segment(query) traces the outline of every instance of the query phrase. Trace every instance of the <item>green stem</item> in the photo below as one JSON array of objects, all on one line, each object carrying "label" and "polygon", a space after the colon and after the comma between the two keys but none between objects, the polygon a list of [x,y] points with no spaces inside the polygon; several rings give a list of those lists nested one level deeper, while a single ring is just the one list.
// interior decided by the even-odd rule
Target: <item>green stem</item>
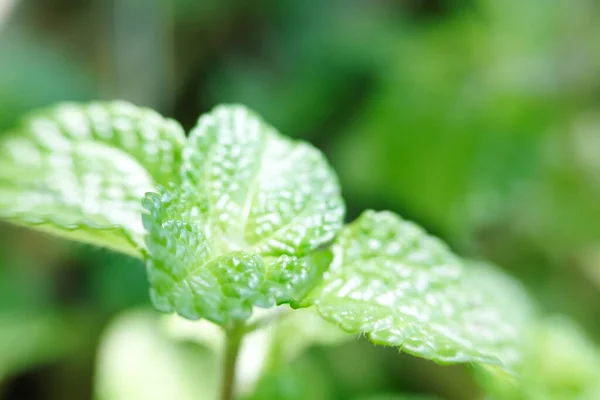
[{"label": "green stem", "polygon": [[243,327],[241,330],[239,326],[235,326],[225,331],[225,346],[222,373],[221,400],[233,400],[235,389],[235,379],[237,362],[244,334]]}]

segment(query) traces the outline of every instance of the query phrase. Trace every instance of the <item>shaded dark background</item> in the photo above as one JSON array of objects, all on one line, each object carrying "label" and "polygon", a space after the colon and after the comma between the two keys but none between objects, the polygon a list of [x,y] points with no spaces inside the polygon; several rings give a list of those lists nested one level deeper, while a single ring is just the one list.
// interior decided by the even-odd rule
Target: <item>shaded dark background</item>
[{"label": "shaded dark background", "polygon": [[[27,111],[64,100],[122,99],[153,108],[191,128],[200,114],[223,102],[240,102],[254,109],[285,134],[309,140],[325,152],[339,173],[351,220],[365,208],[392,209],[447,241],[459,254],[492,260],[522,281],[546,314],[566,314],[586,333],[591,347],[600,341],[600,3],[593,0],[248,0],[0,0],[0,131],[10,130]],[[4,224],[0,226],[0,399],[92,399],[98,343],[103,331],[115,315],[128,309],[148,306],[147,285],[141,262]],[[258,392],[264,399],[345,399],[368,392],[430,393],[448,399],[481,399],[483,394],[466,367],[442,367],[357,341],[330,348],[314,347],[279,376],[270,378]],[[317,390],[306,393],[306,381]]]}]

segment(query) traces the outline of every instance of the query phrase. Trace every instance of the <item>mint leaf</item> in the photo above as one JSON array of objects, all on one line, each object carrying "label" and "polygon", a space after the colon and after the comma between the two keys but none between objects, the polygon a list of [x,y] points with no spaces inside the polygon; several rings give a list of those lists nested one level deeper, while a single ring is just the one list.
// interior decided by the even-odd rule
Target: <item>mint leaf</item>
[{"label": "mint leaf", "polygon": [[344,210],[337,179],[321,152],[306,143],[285,138],[251,111],[241,106],[219,106],[210,113],[201,117],[190,135],[190,145],[184,150],[184,165],[186,174],[197,191],[205,195],[208,208],[206,215],[212,231],[212,237],[227,248],[246,247],[264,256],[293,255],[305,254],[333,238],[341,226]]},{"label": "mint leaf", "polygon": [[151,296],[156,307],[164,312],[176,312],[188,319],[205,318],[220,324],[250,317],[253,306],[268,307],[278,304],[298,301],[313,287],[329,264],[331,255],[327,251],[315,252],[320,246],[332,240],[342,224],[344,209],[336,176],[321,153],[310,145],[285,138],[250,111],[240,106],[221,106],[201,118],[190,136],[190,144],[184,151],[183,186],[160,189],[160,194],[148,194],[143,203],[149,213],[144,216],[149,251],[148,270],[151,287]]},{"label": "mint leaf", "polygon": [[185,139],[182,128],[177,122],[163,118],[154,111],[139,108],[124,102],[82,104],[65,104],[31,115],[18,129],[0,142],[0,217],[77,240],[89,242],[138,256],[143,248],[143,229],[140,215],[142,211],[140,200],[155,184],[178,180],[181,157],[181,149]]},{"label": "mint leaf", "polygon": [[[429,236],[419,227],[401,219],[393,213],[367,211],[355,222],[343,229],[333,247],[335,258],[322,284],[310,296],[321,315],[327,320],[335,323],[348,332],[365,332],[375,344],[398,346],[405,352],[442,363],[465,362],[478,362],[502,365],[511,365],[519,361],[519,351],[521,319],[511,315],[529,307],[522,296],[510,296],[521,289],[513,281],[490,269],[473,266],[467,267],[439,240]],[[505,302],[512,302],[512,310]]]}]

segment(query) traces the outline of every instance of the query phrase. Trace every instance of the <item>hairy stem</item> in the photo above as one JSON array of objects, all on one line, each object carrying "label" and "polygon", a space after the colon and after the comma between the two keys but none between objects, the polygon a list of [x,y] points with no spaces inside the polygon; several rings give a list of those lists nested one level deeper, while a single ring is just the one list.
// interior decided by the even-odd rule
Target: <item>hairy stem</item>
[{"label": "hairy stem", "polygon": [[235,389],[235,381],[237,361],[244,334],[243,329],[238,326],[234,326],[225,331],[225,345],[222,368],[221,400],[233,400]]}]

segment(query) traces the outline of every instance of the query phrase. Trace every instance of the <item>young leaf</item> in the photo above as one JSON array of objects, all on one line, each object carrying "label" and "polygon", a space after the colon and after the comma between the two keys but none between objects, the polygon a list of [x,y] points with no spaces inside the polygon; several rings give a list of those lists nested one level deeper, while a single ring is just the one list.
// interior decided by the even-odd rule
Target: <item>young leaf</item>
[{"label": "young leaf", "polygon": [[521,319],[515,319],[508,308],[501,303],[512,300],[516,314],[528,306],[523,296],[504,297],[520,291],[513,281],[506,278],[498,280],[499,274],[480,268],[465,268],[442,242],[425,234],[423,230],[391,213],[367,211],[355,222],[343,229],[333,248],[335,258],[323,282],[310,296],[322,317],[350,332],[364,332],[377,344],[399,346],[403,351],[442,363],[461,362],[479,362],[510,366],[519,360],[519,331]]},{"label": "young leaf", "polygon": [[143,247],[140,200],[155,184],[178,180],[182,147],[185,138],[181,127],[176,121],[165,119],[153,111],[139,108],[123,102],[81,104],[65,104],[31,115],[19,128],[0,142],[0,217],[77,240],[89,242],[138,256]]},{"label": "young leaf", "polygon": [[344,210],[336,175],[329,166],[322,153],[307,143],[286,139],[252,112],[241,106],[221,106],[200,118],[196,127],[190,134],[190,144],[184,151],[184,168],[196,190],[206,196],[207,209],[206,217],[211,227],[213,238],[227,248],[246,247],[263,256],[302,255],[331,240],[341,226]]},{"label": "young leaf", "polygon": [[150,193],[143,202],[149,213],[144,216],[149,252],[148,268],[153,302],[157,308],[166,312],[176,312],[189,319],[205,318],[220,324],[226,324],[232,319],[249,318],[253,306],[267,307],[299,300],[315,285],[330,262],[328,251],[312,253],[320,246],[332,240],[342,224],[344,209],[336,177],[321,153],[310,145],[285,138],[247,109],[237,106],[222,106],[200,118],[190,137],[190,145],[184,152],[184,184],[179,188],[162,189],[160,194]]}]

